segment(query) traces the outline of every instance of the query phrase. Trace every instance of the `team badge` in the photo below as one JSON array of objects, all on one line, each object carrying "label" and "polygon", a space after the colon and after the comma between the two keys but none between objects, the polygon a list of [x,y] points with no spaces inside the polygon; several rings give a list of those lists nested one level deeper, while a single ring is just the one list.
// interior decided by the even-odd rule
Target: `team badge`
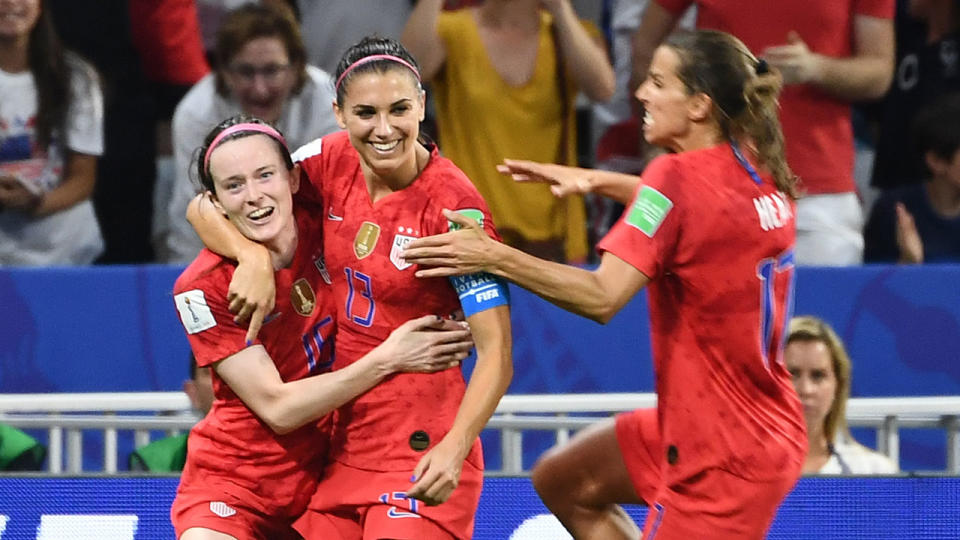
[{"label": "team badge", "polygon": [[[468,208],[456,210],[456,212],[474,220],[483,228],[484,216],[482,211],[478,209]],[[449,230],[454,231],[458,230],[462,227],[458,224],[448,220]]]},{"label": "team badge", "polygon": [[314,310],[316,303],[316,297],[308,281],[303,277],[294,282],[291,288],[291,303],[297,313],[305,317],[310,315]]},{"label": "team badge", "polygon": [[362,259],[368,256],[374,250],[380,235],[380,226],[366,220],[360,227],[354,241],[354,253],[358,259]]},{"label": "team badge", "polygon": [[390,260],[398,270],[402,271],[412,266],[412,263],[408,263],[401,255],[404,248],[412,241],[417,238],[414,236],[396,234],[393,241],[390,254]]},{"label": "team badge", "polygon": [[318,254],[314,259],[314,264],[326,284],[331,285],[332,283],[329,273],[325,264],[325,259],[323,254]]},{"label": "team badge", "polygon": [[653,237],[673,207],[673,202],[657,190],[649,186],[643,186],[633,203],[625,219],[627,224],[639,230],[649,237]]}]

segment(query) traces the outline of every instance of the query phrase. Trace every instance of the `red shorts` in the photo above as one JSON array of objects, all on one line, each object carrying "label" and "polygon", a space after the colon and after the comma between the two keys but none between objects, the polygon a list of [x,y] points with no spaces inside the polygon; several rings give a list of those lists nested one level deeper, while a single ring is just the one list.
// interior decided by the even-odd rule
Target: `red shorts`
[{"label": "red shorts", "polygon": [[765,482],[745,479],[718,468],[710,468],[678,481],[667,481],[666,453],[662,443],[656,409],[647,409],[621,414],[616,417],[616,435],[626,466],[638,494],[650,507],[643,534],[643,540],[688,540],[692,538],[708,538],[720,540],[764,538],[780,504],[793,487],[799,475],[799,470],[780,479]]},{"label": "red shorts", "polygon": [[293,526],[305,539],[319,538],[335,540],[371,540],[385,538],[400,540],[447,540],[468,539],[472,537],[475,517],[483,484],[483,471],[471,463],[469,458],[464,462],[458,486],[447,501],[437,506],[428,506],[420,501],[406,498],[404,494],[413,484],[410,480],[412,470],[383,472],[358,469],[335,461],[329,464],[306,513]]},{"label": "red shorts", "polygon": [[176,497],[171,508],[171,519],[178,538],[188,529],[196,527],[206,528],[234,536],[239,540],[274,539],[300,539],[292,527],[292,522],[304,512],[317,483],[315,475],[305,473],[288,475],[285,479],[264,477],[263,484],[251,489],[219,474],[197,468],[188,461]]}]

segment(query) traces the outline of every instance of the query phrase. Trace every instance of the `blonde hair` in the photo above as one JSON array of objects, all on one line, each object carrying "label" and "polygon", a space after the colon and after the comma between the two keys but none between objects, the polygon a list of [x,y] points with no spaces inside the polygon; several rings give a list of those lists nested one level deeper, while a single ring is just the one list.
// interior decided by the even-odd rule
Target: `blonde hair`
[{"label": "blonde hair", "polygon": [[827,323],[817,317],[809,316],[797,316],[790,321],[786,343],[788,345],[793,342],[816,342],[823,343],[830,353],[832,369],[837,382],[832,405],[824,421],[824,430],[828,443],[832,445],[836,442],[838,433],[848,440],[853,440],[846,421],[846,407],[850,392],[852,365],[848,354],[841,339]]},{"label": "blonde hair", "polygon": [[760,161],[770,172],[778,189],[794,198],[798,196],[797,179],[786,161],[783,136],[778,114],[779,106],[778,97],[782,87],[782,79],[778,71],[755,57],[740,40],[724,32],[709,30],[675,32],[663,44],[675,51],[681,61],[676,73],[690,93],[702,93],[710,97],[713,103],[715,118],[725,139],[732,141],[741,139],[753,146]]}]

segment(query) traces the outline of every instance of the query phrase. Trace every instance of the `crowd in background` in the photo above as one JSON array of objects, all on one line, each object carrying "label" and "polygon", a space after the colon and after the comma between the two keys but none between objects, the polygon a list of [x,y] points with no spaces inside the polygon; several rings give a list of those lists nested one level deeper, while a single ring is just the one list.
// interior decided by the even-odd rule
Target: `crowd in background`
[{"label": "crowd in background", "polygon": [[367,33],[402,38],[422,64],[430,108],[425,130],[470,177],[487,200],[505,240],[521,249],[562,262],[590,262],[593,245],[620,213],[618,205],[591,194],[556,199],[545,185],[515,183],[494,170],[507,157],[597,167],[638,174],[656,151],[641,143],[642,114],[632,94],[656,45],[676,27],[710,27],[732,32],[783,74],[786,87],[780,106],[791,168],[798,174],[803,192],[798,207],[798,261],[802,264],[836,266],[875,262],[947,262],[960,260],[960,52],[957,46],[960,5],[956,0],[876,0],[857,2],[780,2],[775,13],[761,14],[746,2],[672,0],[542,1],[364,1],[263,0],[256,6],[242,0],[128,0],[122,1],[0,0],[0,141],[0,265],[59,265],[162,262],[184,264],[200,250],[200,243],[183,218],[187,202],[200,188],[188,171],[201,135],[220,119],[242,111],[274,123],[295,147],[338,129],[331,110],[333,65],[343,50]]}]

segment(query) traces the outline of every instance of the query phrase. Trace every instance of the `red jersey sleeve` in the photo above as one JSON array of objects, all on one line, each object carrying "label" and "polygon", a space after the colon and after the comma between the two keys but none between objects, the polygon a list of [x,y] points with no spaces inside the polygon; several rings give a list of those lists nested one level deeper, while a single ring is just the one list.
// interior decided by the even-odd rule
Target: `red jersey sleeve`
[{"label": "red jersey sleeve", "polygon": [[625,210],[620,219],[597,247],[599,252],[609,252],[627,262],[652,279],[660,275],[669,268],[680,237],[682,217],[684,211],[683,190],[684,185],[676,170],[676,162],[672,156],[665,155],[653,160],[644,172],[642,181],[632,202]]},{"label": "red jersey sleeve", "polygon": [[198,366],[207,367],[246,348],[246,329],[233,322],[233,315],[229,312],[226,297],[229,280],[232,273],[227,267],[221,265],[210,272],[191,280],[178,280],[174,290],[174,302]]},{"label": "red jersey sleeve", "polygon": [[895,0],[855,0],[853,8],[854,14],[875,17],[885,19],[892,19],[895,14]]},{"label": "red jersey sleeve", "polygon": [[318,138],[302,146],[292,153],[292,157],[295,163],[301,167],[299,189],[294,196],[300,202],[322,205],[322,181],[324,174],[324,156],[322,151],[324,146],[324,138]]},{"label": "red jersey sleeve", "polygon": [[693,0],[653,0],[658,4],[669,12],[678,16],[682,15],[686,11],[688,7],[694,3]]}]

